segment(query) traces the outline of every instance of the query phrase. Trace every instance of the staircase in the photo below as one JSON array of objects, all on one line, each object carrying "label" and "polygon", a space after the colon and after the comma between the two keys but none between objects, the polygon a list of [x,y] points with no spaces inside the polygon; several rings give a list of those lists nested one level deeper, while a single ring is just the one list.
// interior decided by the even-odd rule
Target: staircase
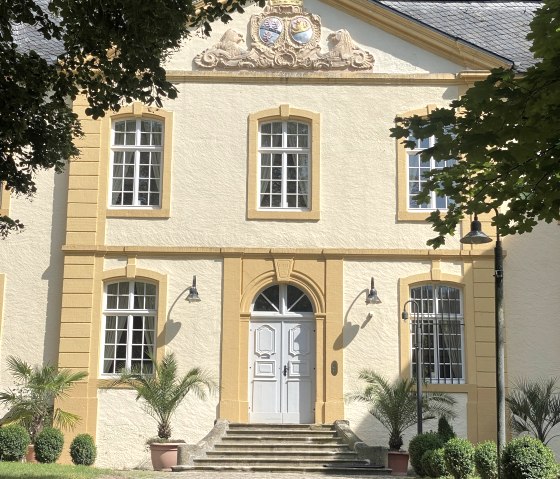
[{"label": "staircase", "polygon": [[372,465],[369,460],[359,458],[357,454],[344,439],[334,425],[286,425],[264,424],[240,424],[230,423],[224,434],[202,457],[193,458],[189,465],[180,465],[173,468],[174,471],[198,470],[203,471],[233,471],[318,472],[332,474],[388,475],[390,471],[382,466]]}]

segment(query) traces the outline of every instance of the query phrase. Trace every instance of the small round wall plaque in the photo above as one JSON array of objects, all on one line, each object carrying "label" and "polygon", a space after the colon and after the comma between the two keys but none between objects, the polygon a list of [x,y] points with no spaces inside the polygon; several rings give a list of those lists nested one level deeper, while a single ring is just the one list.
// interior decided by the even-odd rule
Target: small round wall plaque
[{"label": "small round wall plaque", "polygon": [[313,35],[313,28],[311,23],[309,19],[303,16],[299,16],[292,19],[290,23],[290,34],[292,39],[297,43],[304,45],[308,43],[312,39]]}]

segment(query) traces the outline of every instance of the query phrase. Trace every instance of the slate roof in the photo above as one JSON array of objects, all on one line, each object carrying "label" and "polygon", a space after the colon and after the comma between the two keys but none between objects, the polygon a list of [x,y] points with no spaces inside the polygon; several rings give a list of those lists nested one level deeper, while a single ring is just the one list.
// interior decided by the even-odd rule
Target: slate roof
[{"label": "slate roof", "polygon": [[[541,4],[541,0],[507,1],[480,0],[476,1],[454,0],[369,0],[395,11],[404,16],[453,38],[457,38],[513,62],[516,69],[523,71],[535,62],[529,48],[531,43],[525,39],[529,29],[529,24],[536,10]],[[55,40],[46,41],[32,25],[15,25],[13,29],[14,39],[23,52],[34,50],[45,59],[52,61],[63,52],[63,44]],[[36,0],[45,10],[48,0]]]},{"label": "slate roof", "polygon": [[541,5],[541,1],[483,1],[429,0],[420,1],[414,0],[371,0],[397,11],[402,14],[442,32],[454,38],[458,38],[513,62],[517,70],[524,71],[531,65],[535,63],[533,56],[529,49],[532,43],[525,39],[530,30],[529,25],[537,8]]}]

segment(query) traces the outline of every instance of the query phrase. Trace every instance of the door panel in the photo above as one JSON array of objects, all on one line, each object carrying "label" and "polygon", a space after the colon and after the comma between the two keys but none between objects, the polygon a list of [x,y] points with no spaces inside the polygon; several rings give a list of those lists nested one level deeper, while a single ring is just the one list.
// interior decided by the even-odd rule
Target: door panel
[{"label": "door panel", "polygon": [[251,345],[249,370],[250,374],[250,422],[285,423],[313,423],[315,418],[314,408],[315,396],[315,322],[311,320],[280,320],[252,321],[250,329],[250,345]]}]

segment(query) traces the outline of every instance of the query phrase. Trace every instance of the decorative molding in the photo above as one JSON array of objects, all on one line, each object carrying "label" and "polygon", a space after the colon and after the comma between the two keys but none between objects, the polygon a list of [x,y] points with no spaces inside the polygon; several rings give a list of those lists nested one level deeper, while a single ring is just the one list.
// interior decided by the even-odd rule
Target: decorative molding
[{"label": "decorative molding", "polygon": [[251,16],[250,23],[251,46],[247,50],[244,36],[239,32],[231,28],[225,32],[219,42],[195,57],[194,62],[198,67],[205,68],[240,69],[355,70],[372,70],[374,63],[373,56],[356,45],[347,30],[341,29],[328,35],[329,51],[322,53],[320,45],[322,27],[320,17],[303,9],[303,1],[277,0],[269,0],[269,4],[265,8],[263,13]]},{"label": "decorative molding", "polygon": [[290,258],[291,259],[275,259],[274,262],[277,280],[280,282],[289,280],[293,269],[293,265],[294,261]]}]

